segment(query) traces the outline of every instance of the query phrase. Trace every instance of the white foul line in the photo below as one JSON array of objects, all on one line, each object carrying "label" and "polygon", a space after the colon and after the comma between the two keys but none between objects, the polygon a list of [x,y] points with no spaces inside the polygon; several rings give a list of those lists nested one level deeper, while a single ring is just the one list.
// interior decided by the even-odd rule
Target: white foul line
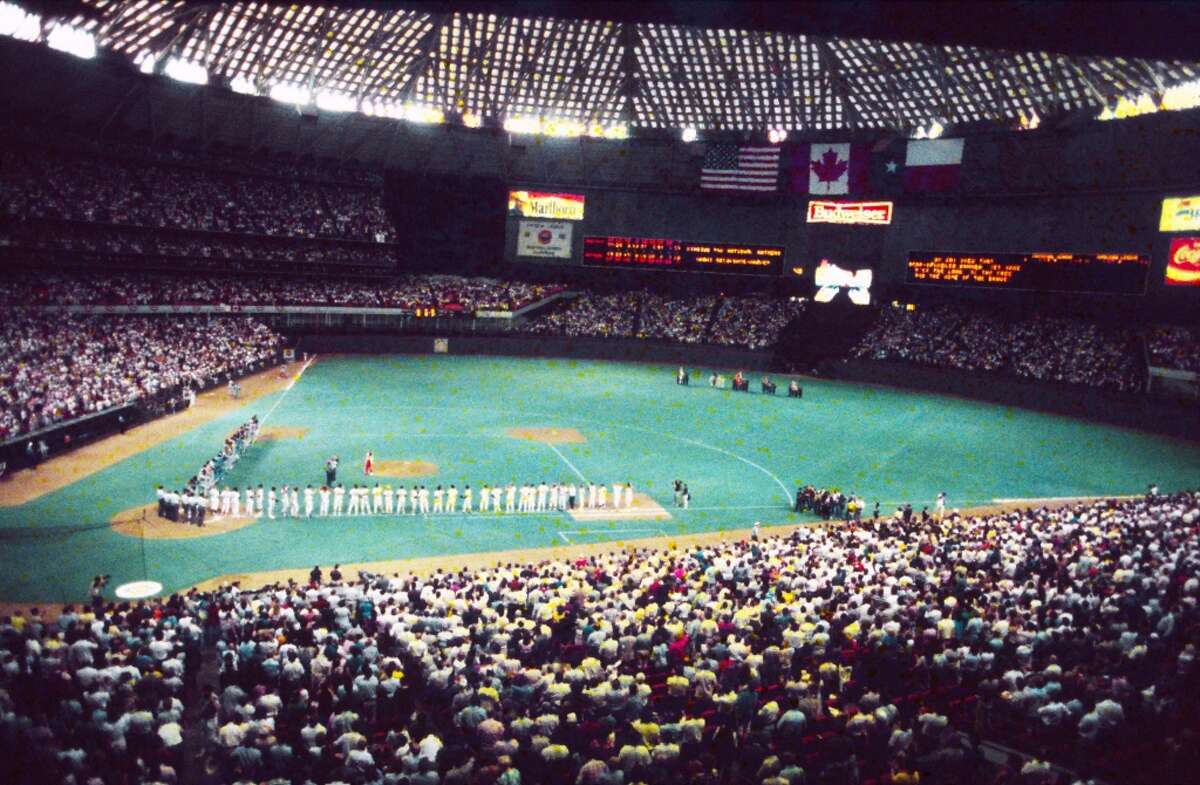
[{"label": "white foul line", "polygon": [[312,363],[317,358],[314,354],[302,367],[293,379],[289,383],[282,394],[259,422],[260,431],[267,420],[295,385],[304,372]]},{"label": "white foul line", "polygon": [[588,482],[587,478],[583,475],[575,465],[559,450],[552,443],[546,442],[545,443],[576,475],[582,482]]}]

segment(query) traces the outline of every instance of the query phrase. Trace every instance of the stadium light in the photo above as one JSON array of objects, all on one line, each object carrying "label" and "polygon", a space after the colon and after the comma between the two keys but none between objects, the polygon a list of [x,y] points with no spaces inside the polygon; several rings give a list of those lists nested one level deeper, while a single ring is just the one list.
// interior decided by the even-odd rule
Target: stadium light
[{"label": "stadium light", "polygon": [[462,121],[465,126],[469,128],[479,128],[483,125],[483,120],[482,116],[476,113],[469,112],[462,115]]},{"label": "stadium light", "polygon": [[328,90],[322,90],[317,93],[316,98],[316,106],[321,110],[331,112],[352,112],[356,110],[356,104],[354,98],[346,94]]},{"label": "stadium light", "polygon": [[312,100],[312,94],[306,89],[297,85],[286,83],[277,83],[270,88],[269,93],[270,98],[278,102],[299,105],[303,105],[310,104]]},{"label": "stadium light", "polygon": [[612,140],[623,140],[628,138],[629,134],[628,126],[624,124],[616,124],[606,128],[604,134],[604,138]]},{"label": "stadium light", "polygon": [[927,138],[934,139],[940,138],[944,130],[943,125],[935,119],[930,125],[927,131]]},{"label": "stadium light", "polygon": [[432,107],[414,104],[406,104],[403,110],[403,117],[410,122],[425,124],[439,124],[444,122],[444,113],[439,109]]},{"label": "stadium light", "polygon": [[230,81],[230,88],[236,93],[248,95],[257,95],[258,91],[253,81],[248,77],[239,74]]},{"label": "stadium light", "polygon": [[506,132],[514,134],[535,134],[538,129],[538,121],[533,118],[514,116],[505,119],[503,126]]},{"label": "stadium light", "polygon": [[95,38],[90,34],[67,24],[58,24],[51,31],[46,40],[47,44],[50,48],[65,52],[83,59],[95,58],[96,52]]},{"label": "stadium light", "polygon": [[173,57],[168,60],[164,66],[163,73],[169,77],[181,82],[203,85],[207,84],[208,78],[207,71],[203,66]]},{"label": "stadium light", "polygon": [[779,144],[785,141],[787,137],[787,131],[782,129],[775,128],[768,131],[768,139],[771,144]]},{"label": "stadium light", "polygon": [[28,12],[12,3],[0,2],[0,35],[31,42],[37,40],[41,33],[41,16]]},{"label": "stadium light", "polygon": [[157,65],[158,60],[150,50],[144,50],[135,58],[134,62],[140,72],[144,74],[153,74]]},{"label": "stadium light", "polygon": [[689,126],[682,129],[681,134],[682,142],[687,143],[694,142],[697,138],[697,130],[693,127]]}]

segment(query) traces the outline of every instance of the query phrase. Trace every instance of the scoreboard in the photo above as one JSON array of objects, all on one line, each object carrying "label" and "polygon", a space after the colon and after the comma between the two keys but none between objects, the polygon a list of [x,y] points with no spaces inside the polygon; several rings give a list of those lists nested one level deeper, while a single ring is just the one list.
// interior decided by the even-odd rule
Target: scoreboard
[{"label": "scoreboard", "polygon": [[785,248],[776,246],[763,246],[734,243],[717,243],[686,241],[670,239],[609,236],[589,236],[584,238],[583,259],[585,265],[614,268],[651,270],[652,269],[731,274],[778,275],[782,270]]},{"label": "scoreboard", "polygon": [[1150,256],[1133,253],[1079,253],[1057,252],[1001,253],[965,253],[934,251],[913,251],[908,254],[906,282],[912,284],[958,287],[1133,295],[1145,293]]}]

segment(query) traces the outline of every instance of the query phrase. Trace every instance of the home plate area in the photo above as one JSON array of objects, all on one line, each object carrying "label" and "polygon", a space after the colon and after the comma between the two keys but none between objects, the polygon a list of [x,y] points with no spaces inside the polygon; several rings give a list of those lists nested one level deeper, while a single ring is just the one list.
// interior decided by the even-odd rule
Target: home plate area
[{"label": "home plate area", "polygon": [[635,493],[630,507],[594,509],[576,509],[567,511],[571,518],[578,522],[639,520],[648,521],[669,521],[672,517],[669,512],[648,495],[640,493]]}]

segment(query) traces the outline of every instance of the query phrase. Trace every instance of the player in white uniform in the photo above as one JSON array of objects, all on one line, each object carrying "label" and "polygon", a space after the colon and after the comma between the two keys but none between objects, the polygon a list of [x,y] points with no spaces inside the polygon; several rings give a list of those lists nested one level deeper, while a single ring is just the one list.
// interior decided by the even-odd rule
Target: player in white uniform
[{"label": "player in white uniform", "polygon": [[310,484],[306,486],[303,494],[304,502],[305,518],[311,518],[313,515],[315,499],[314,494],[314,490]]},{"label": "player in white uniform", "polygon": [[210,513],[214,516],[220,513],[221,509],[221,494],[219,489],[215,485],[209,490],[210,508]]},{"label": "player in white uniform", "polygon": [[355,484],[348,490],[348,496],[347,515],[355,515],[359,514],[360,499],[359,488],[357,484]]},{"label": "player in white uniform", "polygon": [[451,483],[446,495],[446,511],[453,514],[456,510],[458,498],[458,491],[455,485]]},{"label": "player in white uniform", "polygon": [[377,482],[372,490],[372,503],[371,510],[373,514],[378,515],[384,512],[382,487]]},{"label": "player in white uniform", "polygon": [[331,492],[328,486],[322,485],[318,491],[319,499],[319,517],[327,517],[330,510]]},{"label": "player in white uniform", "polygon": [[515,509],[516,486],[511,481],[506,488],[505,495],[505,513],[513,513]]},{"label": "player in white uniform", "polygon": [[441,485],[438,485],[433,492],[433,513],[442,513],[444,510],[444,490]]},{"label": "player in white uniform", "polygon": [[290,513],[291,517],[296,518],[300,517],[300,499],[298,486],[292,486],[290,499],[291,503],[291,508]]},{"label": "player in white uniform", "polygon": [[384,513],[387,515],[392,515],[394,511],[393,493],[390,484],[384,486],[382,491],[384,504]]},{"label": "player in white uniform", "polygon": [[622,507],[622,499],[621,486],[619,482],[614,482],[612,485],[612,507],[615,509]]},{"label": "player in white uniform", "polygon": [[623,506],[626,508],[631,508],[633,504],[634,492],[631,483],[627,482],[624,491],[624,502]]},{"label": "player in white uniform", "polygon": [[492,508],[497,513],[501,512],[501,497],[503,490],[499,485],[492,487],[491,493],[492,499]]},{"label": "player in white uniform", "polygon": [[425,486],[421,486],[419,490],[420,510],[422,515],[428,515],[430,511],[430,492]]},{"label": "player in white uniform", "polygon": [[256,490],[256,512],[255,517],[261,518],[264,513],[264,488],[261,483]]},{"label": "player in white uniform", "polygon": [[489,512],[491,496],[489,486],[485,483],[482,487],[480,493],[480,498],[479,509],[481,513]]},{"label": "player in white uniform", "polygon": [[946,495],[944,491],[942,491],[937,494],[935,508],[936,515],[939,520],[944,516],[945,506]]},{"label": "player in white uniform", "polygon": [[395,512],[397,515],[401,515],[405,514],[406,506],[407,489],[403,485],[399,485],[395,492]]},{"label": "player in white uniform", "polygon": [[333,490],[333,515],[342,517],[345,494],[345,490],[342,484],[339,483]]},{"label": "player in white uniform", "polygon": [[462,509],[463,513],[473,513],[473,499],[472,501],[473,492],[470,486],[466,485],[463,490],[463,502]]},{"label": "player in white uniform", "polygon": [[255,495],[253,487],[248,487],[245,491],[245,513],[247,517],[254,517],[254,511]]},{"label": "player in white uniform", "polygon": [[597,487],[595,483],[589,483],[588,490],[588,507],[592,509],[596,508],[597,496]]},{"label": "player in white uniform", "polygon": [[607,496],[608,490],[606,484],[600,484],[598,487],[598,507],[603,510],[607,505]]}]

